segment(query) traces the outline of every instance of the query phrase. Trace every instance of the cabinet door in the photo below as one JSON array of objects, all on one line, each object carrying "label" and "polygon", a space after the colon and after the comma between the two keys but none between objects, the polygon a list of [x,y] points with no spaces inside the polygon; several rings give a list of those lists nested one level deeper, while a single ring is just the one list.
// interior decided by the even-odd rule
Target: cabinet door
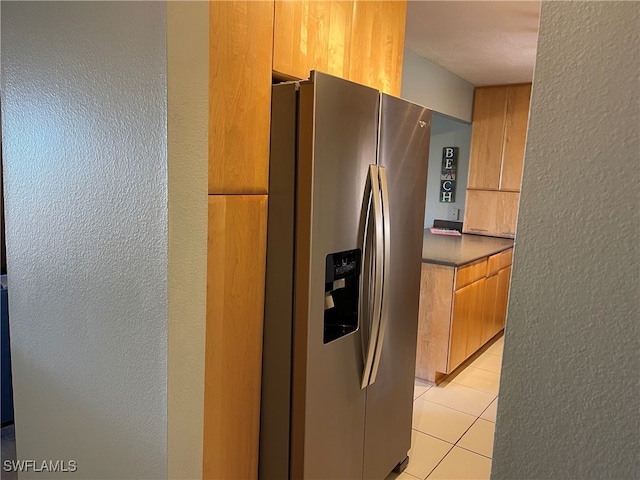
[{"label": "cabinet door", "polygon": [[518,192],[483,191],[485,190],[468,190],[467,193],[464,224],[464,232],[492,236],[511,238],[515,236],[519,196]]},{"label": "cabinet door", "polygon": [[483,344],[482,338],[483,328],[483,314],[485,298],[486,279],[482,278],[471,285],[470,304],[468,326],[468,334],[465,358],[467,358],[477,351]]},{"label": "cabinet door", "polygon": [[208,201],[208,219],[207,290],[205,357],[204,428],[203,478],[257,478],[262,354],[262,342],[266,253],[267,195],[240,195],[218,196],[210,195]]},{"label": "cabinet door", "polygon": [[494,328],[498,331],[505,326],[507,308],[509,292],[511,269],[510,265],[509,267],[503,269],[498,272],[498,282],[496,298],[496,308]]},{"label": "cabinet door", "polygon": [[267,194],[270,131],[271,87],[271,66],[273,35],[273,2],[244,0],[209,2],[210,47],[209,90],[210,113],[209,120],[209,194]]},{"label": "cabinet door", "polygon": [[504,132],[507,91],[506,87],[483,87],[475,89],[472,122],[472,135],[470,157],[470,164],[467,188],[474,189],[497,190],[500,186],[500,179],[502,159],[503,139]]},{"label": "cabinet door", "polygon": [[531,93],[531,84],[507,87],[507,96],[503,155],[500,190],[509,191],[520,191],[524,155],[525,143],[527,131],[530,97]]},{"label": "cabinet door", "polygon": [[350,49],[349,79],[378,89],[385,93],[400,96],[406,12],[406,1],[374,1],[360,0],[355,2]]},{"label": "cabinet door", "polygon": [[495,318],[496,314],[496,301],[498,289],[498,275],[497,274],[487,277],[485,287],[485,299],[482,326],[483,324],[482,333],[482,343],[484,344],[494,336],[497,332],[495,325],[498,323]]},{"label": "cabinet door", "polygon": [[473,298],[473,285],[469,285],[459,290],[454,293],[454,300],[449,351],[449,359],[447,373],[451,372],[463,362],[466,358],[467,346],[467,342],[469,334],[469,320],[472,300]]},{"label": "cabinet door", "polygon": [[300,79],[308,78],[310,70],[317,70],[347,79],[349,68],[349,57],[354,1],[310,0],[276,0],[273,37],[273,71],[285,76]]}]

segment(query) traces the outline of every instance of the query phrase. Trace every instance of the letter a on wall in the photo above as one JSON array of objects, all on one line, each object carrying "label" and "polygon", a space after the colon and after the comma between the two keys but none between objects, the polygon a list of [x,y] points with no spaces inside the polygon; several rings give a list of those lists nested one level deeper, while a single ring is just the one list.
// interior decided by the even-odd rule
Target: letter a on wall
[{"label": "letter a on wall", "polygon": [[458,147],[444,147],[443,150],[440,187],[440,197],[439,201],[445,203],[450,203],[455,202],[456,172],[457,171]]}]

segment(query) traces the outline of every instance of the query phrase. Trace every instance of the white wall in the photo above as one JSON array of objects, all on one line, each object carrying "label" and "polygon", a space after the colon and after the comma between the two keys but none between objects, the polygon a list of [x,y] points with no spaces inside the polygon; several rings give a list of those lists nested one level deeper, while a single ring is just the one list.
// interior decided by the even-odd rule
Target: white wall
[{"label": "white wall", "polygon": [[203,427],[206,303],[208,172],[208,123],[209,5],[207,1],[167,2],[168,114],[168,171],[169,229],[168,298],[169,302],[168,351],[168,432],[167,473],[169,479],[201,479],[203,468]]},{"label": "white wall", "polygon": [[405,48],[404,53],[401,92],[401,98],[405,99],[424,106],[432,110],[471,123],[474,90],[474,86],[470,83],[421,57],[412,51]]},{"label": "white wall", "polygon": [[2,110],[11,330],[17,452],[18,459],[77,460],[78,471],[73,474],[21,474],[19,478],[165,478],[167,471],[167,162],[166,5],[162,2],[2,2]]},{"label": "white wall", "polygon": [[[425,228],[432,227],[434,219],[440,219],[449,220],[449,211],[451,207],[460,209],[459,222],[464,218],[464,212],[469,163],[471,136],[471,125],[434,113],[432,117],[431,134],[427,186],[425,217]],[[442,162],[443,147],[459,146],[457,170],[456,201],[451,203],[440,203],[440,178]]]},{"label": "white wall", "polygon": [[638,406],[640,369],[640,309],[639,294],[640,248],[640,173],[640,90],[638,86],[640,30],[640,2],[551,2],[543,2],[530,117],[506,335],[492,470],[492,479],[614,479],[640,478],[640,410]]}]

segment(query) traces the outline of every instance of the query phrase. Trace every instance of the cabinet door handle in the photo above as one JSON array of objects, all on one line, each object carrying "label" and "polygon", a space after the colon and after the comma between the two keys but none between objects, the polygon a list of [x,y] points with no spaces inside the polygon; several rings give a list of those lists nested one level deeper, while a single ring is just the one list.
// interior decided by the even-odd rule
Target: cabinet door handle
[{"label": "cabinet door handle", "polygon": [[489,230],[485,229],[475,228],[471,228],[468,230],[472,231],[485,232]]}]

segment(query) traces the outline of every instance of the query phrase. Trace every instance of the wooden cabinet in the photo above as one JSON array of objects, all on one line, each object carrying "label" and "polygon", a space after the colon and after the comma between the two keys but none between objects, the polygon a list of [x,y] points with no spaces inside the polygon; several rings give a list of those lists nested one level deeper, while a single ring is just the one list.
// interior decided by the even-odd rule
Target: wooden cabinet
[{"label": "wooden cabinet", "polygon": [[464,225],[463,229],[465,233],[471,233],[491,236],[511,238],[515,237],[519,197],[518,192],[504,192],[477,190],[468,190],[467,193]]},{"label": "wooden cabinet", "polygon": [[405,1],[331,0],[276,0],[275,5],[273,44],[273,70],[278,77],[300,79],[308,78],[310,70],[317,70],[377,88],[386,93],[400,95],[406,10]]},{"label": "wooden cabinet", "polygon": [[210,49],[209,90],[209,194],[267,194],[269,152],[273,30],[273,2],[247,0],[243,1],[218,1],[209,3]]},{"label": "wooden cabinet", "polygon": [[451,334],[448,365],[446,373],[450,373],[479,348],[482,344],[482,322],[477,320],[482,317],[484,304],[486,279],[483,278],[454,292],[453,310],[451,324]]},{"label": "wooden cabinet", "polygon": [[464,224],[464,232],[493,236],[514,238],[516,229],[516,221],[523,164],[531,88],[530,84],[519,85],[478,87],[475,91],[470,161]]},{"label": "wooden cabinet", "polygon": [[260,407],[262,344],[266,255],[267,195],[210,195],[208,207],[207,314],[205,349],[204,425],[203,440],[203,478],[256,478],[258,466],[258,443]]},{"label": "wooden cabinet", "polygon": [[531,91],[531,84],[507,87],[507,95],[503,146],[502,165],[500,181],[500,191],[520,191],[527,130]]},{"label": "wooden cabinet", "polygon": [[511,266],[512,248],[457,268],[450,266],[422,263],[422,269],[416,365],[416,376],[429,381],[437,381],[454,370],[504,328],[505,323]]},{"label": "wooden cabinet", "polygon": [[479,87],[475,90],[472,124],[472,134],[469,175],[467,189],[513,191],[519,192],[520,188],[531,88],[531,84],[520,85]]},{"label": "wooden cabinet", "polygon": [[405,26],[406,16],[406,1],[382,1],[356,0],[354,4],[351,45],[350,50],[349,74],[347,78],[356,82],[376,88],[383,92],[396,96],[400,96],[402,71]]},{"label": "wooden cabinet", "polygon": [[487,270],[486,286],[485,291],[485,302],[482,320],[482,343],[485,343],[503,329],[505,325],[511,268],[511,263],[513,248],[506,251],[489,257],[489,266]]},{"label": "wooden cabinet", "polygon": [[308,78],[310,70],[316,69],[346,79],[349,71],[350,47],[354,1],[308,0],[293,1],[287,0],[276,0],[275,5],[273,49],[273,71],[283,77],[301,79]]}]

